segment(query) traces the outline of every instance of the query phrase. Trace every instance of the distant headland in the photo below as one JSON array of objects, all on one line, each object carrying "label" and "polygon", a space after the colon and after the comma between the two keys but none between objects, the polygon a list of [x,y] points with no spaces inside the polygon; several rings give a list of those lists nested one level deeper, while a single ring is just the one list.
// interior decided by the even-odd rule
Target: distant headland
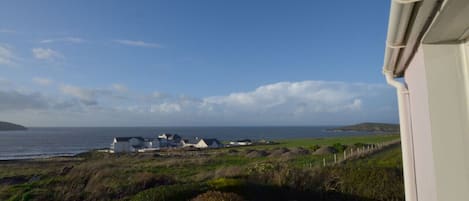
[{"label": "distant headland", "polygon": [[367,122],[366,123],[362,123],[353,125],[340,127],[329,129],[327,130],[330,131],[337,132],[348,131],[367,132],[398,132],[400,131],[399,124],[376,123],[375,123]]},{"label": "distant headland", "polygon": [[4,122],[0,121],[0,131],[8,131],[23,130],[27,130],[27,128],[21,125],[11,123],[7,122]]}]

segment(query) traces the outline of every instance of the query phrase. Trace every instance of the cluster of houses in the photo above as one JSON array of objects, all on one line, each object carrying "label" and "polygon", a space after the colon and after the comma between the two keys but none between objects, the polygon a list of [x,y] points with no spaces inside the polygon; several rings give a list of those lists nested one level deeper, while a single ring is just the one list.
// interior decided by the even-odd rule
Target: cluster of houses
[{"label": "cluster of houses", "polygon": [[201,148],[220,148],[224,146],[221,142],[216,139],[212,138],[202,138],[184,139],[177,134],[162,133],[158,137],[154,138],[130,137],[115,137],[111,145],[110,150],[111,153],[139,152],[151,151],[155,150],[159,150],[163,148],[182,148],[186,147]]}]

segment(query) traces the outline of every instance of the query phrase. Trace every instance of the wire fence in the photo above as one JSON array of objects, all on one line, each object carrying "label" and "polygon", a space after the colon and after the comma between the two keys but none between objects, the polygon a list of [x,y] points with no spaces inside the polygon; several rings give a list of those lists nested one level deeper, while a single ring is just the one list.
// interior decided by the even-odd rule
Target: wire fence
[{"label": "wire fence", "polygon": [[304,166],[312,168],[312,167],[319,166],[324,167],[334,165],[339,165],[345,163],[346,161],[353,160],[366,157],[383,151],[400,143],[400,139],[390,141],[381,143],[372,144],[368,144],[361,146],[356,146],[349,148],[345,149],[344,151],[340,153],[326,154],[322,155],[322,160],[318,161],[316,160],[304,163]]}]

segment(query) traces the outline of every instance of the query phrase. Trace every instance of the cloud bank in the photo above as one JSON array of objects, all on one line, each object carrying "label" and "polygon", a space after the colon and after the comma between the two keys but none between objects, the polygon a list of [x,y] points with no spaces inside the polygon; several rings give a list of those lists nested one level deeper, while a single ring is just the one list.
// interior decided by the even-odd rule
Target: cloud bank
[{"label": "cloud bank", "polygon": [[17,60],[16,56],[14,55],[12,50],[8,46],[0,44],[0,66],[11,66],[16,64],[16,60]]},{"label": "cloud bank", "polygon": [[49,48],[33,48],[32,51],[33,55],[36,59],[43,60],[53,61],[64,58],[63,57],[62,54],[57,51],[53,50]]},{"label": "cloud bank", "polygon": [[36,77],[32,79],[34,83],[35,83],[42,86],[48,86],[52,84],[53,82],[52,80],[45,78],[40,77]]},{"label": "cloud bank", "polygon": [[[121,84],[113,84],[106,88],[93,89],[64,84],[57,84],[57,94],[46,94],[38,92],[26,92],[19,90],[9,90],[0,86],[0,118],[30,125],[99,126],[169,126],[173,125],[196,126],[220,126],[293,125],[335,125],[369,121],[396,122],[397,114],[394,91],[386,85],[322,81],[309,80],[300,82],[281,82],[260,86],[253,90],[222,95],[199,98],[158,92],[147,94],[134,91]],[[33,114],[41,115],[40,119]]]},{"label": "cloud bank", "polygon": [[159,44],[146,42],[142,41],[132,40],[114,40],[114,42],[123,45],[139,47],[154,48],[161,48],[161,45]]},{"label": "cloud bank", "polygon": [[39,41],[39,43],[56,43],[60,42],[65,43],[81,43],[85,42],[85,40],[81,38],[75,37],[65,37],[63,38],[55,38],[47,39]]}]

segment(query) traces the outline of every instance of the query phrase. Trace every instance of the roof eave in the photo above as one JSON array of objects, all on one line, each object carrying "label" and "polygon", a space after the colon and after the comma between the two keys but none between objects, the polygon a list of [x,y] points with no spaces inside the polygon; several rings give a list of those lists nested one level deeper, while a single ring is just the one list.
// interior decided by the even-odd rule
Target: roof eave
[{"label": "roof eave", "polygon": [[444,0],[407,1],[397,0],[392,1],[389,20],[386,46],[383,71],[392,73],[394,77],[403,77],[406,69],[416,52],[421,43],[422,39],[427,31]]}]

